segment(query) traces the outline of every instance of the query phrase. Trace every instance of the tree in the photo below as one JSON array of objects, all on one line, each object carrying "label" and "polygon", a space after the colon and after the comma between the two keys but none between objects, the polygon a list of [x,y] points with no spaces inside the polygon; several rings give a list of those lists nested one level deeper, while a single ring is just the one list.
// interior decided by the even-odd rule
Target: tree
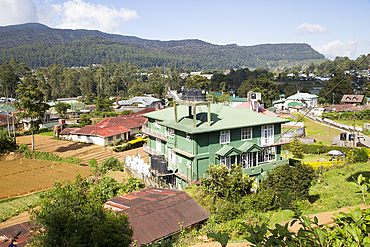
[{"label": "tree", "polygon": [[299,140],[297,135],[296,135],[293,140],[289,145],[289,150],[293,153],[294,157],[293,155],[294,158],[302,159],[303,157],[303,148],[302,144]]},{"label": "tree", "polygon": [[196,76],[190,77],[186,79],[185,88],[191,88],[200,89],[209,90],[209,89],[211,82],[206,78],[199,75],[194,75]]},{"label": "tree", "polygon": [[31,218],[36,225],[35,236],[32,246],[36,246],[120,246],[125,247],[129,246],[132,241],[133,231],[128,221],[127,215],[123,214],[117,214],[110,210],[104,209],[103,204],[105,201],[106,197],[98,193],[92,188],[92,184],[78,177],[75,183],[68,182],[64,185],[60,183],[55,184],[54,189],[47,191],[41,200],[39,208],[35,209],[31,212]]},{"label": "tree", "polygon": [[89,125],[93,124],[92,123],[91,117],[87,114],[81,114],[79,121],[79,126],[82,127]]},{"label": "tree", "polygon": [[[344,76],[343,72],[337,72],[334,77],[334,78],[330,80],[326,83],[327,87],[320,90],[318,96],[321,97],[325,98],[326,102],[333,102],[333,104],[339,104],[341,99],[344,94],[352,94],[353,92],[353,85],[351,84],[346,76]],[[328,91],[331,90],[333,91]]]},{"label": "tree", "polygon": [[59,116],[62,118],[63,118],[67,117],[65,115],[67,111],[67,109],[70,109],[71,107],[71,105],[67,103],[62,102],[58,102],[58,103],[54,105],[54,108]]},{"label": "tree", "polygon": [[97,98],[94,103],[95,103],[95,105],[98,111],[111,111],[112,108],[111,107],[113,103],[113,100],[112,100],[105,98]]},{"label": "tree", "polygon": [[46,110],[50,107],[43,101],[44,97],[44,93],[38,88],[33,84],[26,85],[20,84],[16,92],[18,95],[18,101],[14,103],[15,107],[19,109],[19,113],[16,114],[19,119],[26,119],[30,121],[30,127],[32,138],[32,150],[34,150],[34,132],[38,130],[43,121]]}]

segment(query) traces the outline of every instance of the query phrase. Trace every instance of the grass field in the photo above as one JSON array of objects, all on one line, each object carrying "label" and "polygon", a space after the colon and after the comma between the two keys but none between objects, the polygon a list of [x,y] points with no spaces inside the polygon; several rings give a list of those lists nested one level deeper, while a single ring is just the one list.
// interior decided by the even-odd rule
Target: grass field
[{"label": "grass field", "polygon": [[314,138],[316,141],[326,145],[330,145],[333,137],[336,136],[340,135],[343,131],[337,129],[331,128],[333,127],[323,125],[315,122],[306,117],[302,118],[301,120],[302,115],[298,113],[293,114],[304,123],[305,127],[307,136],[305,137],[310,138]]},{"label": "grass field", "polygon": [[47,161],[24,159],[16,159],[9,161],[0,161],[0,200],[3,199],[27,194],[47,189],[52,188],[55,181],[63,181],[67,180],[74,181],[76,174],[80,174],[83,178],[91,175],[91,167],[60,163]]}]

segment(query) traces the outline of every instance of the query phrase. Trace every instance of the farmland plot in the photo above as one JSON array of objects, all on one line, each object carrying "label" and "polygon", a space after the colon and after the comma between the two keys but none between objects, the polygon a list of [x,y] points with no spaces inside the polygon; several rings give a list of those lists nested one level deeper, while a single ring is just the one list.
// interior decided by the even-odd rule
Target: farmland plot
[{"label": "farmland plot", "polygon": [[55,181],[63,181],[67,180],[74,181],[77,173],[79,174],[84,178],[91,175],[91,167],[83,166],[79,166],[71,164],[59,163],[50,161],[46,161],[26,159],[16,159],[18,160],[6,161],[0,161],[0,200],[3,199],[28,194],[34,192],[52,188]]}]

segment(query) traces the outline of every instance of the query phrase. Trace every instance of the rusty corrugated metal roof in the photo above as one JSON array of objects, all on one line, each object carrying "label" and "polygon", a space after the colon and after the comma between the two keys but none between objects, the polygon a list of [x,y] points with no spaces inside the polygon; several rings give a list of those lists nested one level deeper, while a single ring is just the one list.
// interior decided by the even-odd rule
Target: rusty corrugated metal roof
[{"label": "rusty corrugated metal roof", "polygon": [[10,240],[13,237],[19,232],[21,232],[21,233],[18,237],[17,241],[15,243],[18,247],[25,246],[32,238],[32,237],[28,235],[30,234],[31,230],[34,226],[33,222],[27,223],[29,222],[24,222],[22,223],[1,229],[0,230],[0,238],[4,238],[5,237],[9,240],[5,242],[1,241],[0,242],[0,247],[8,247],[10,243]]},{"label": "rusty corrugated metal roof", "polygon": [[[137,245],[146,244],[173,234],[181,230],[179,222],[185,228],[203,221],[212,215],[184,191],[180,191],[160,188],[148,188],[128,194],[112,198],[106,203],[106,207],[119,211],[119,214],[124,213],[128,215],[130,223],[134,230],[134,234],[133,239],[137,241]],[[117,207],[113,208],[115,204]]]}]

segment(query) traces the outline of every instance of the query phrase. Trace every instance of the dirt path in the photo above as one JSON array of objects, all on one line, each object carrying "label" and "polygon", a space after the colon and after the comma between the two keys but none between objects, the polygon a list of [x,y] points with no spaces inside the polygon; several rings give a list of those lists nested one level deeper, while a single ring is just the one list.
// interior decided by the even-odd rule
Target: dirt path
[{"label": "dirt path", "polygon": [[[341,212],[348,213],[350,213],[349,212],[348,208],[352,210],[356,208],[356,206],[351,207],[347,207],[339,209],[339,210],[320,213],[307,216],[308,218],[312,218],[312,219],[316,216],[318,219],[318,223],[321,225],[333,225],[334,221],[333,222],[333,218],[335,218],[334,214]],[[222,246],[218,243],[197,243],[190,246],[191,247],[218,247]],[[226,246],[235,247],[241,247],[250,246],[250,244],[245,242],[242,242],[238,243],[230,243]],[[291,227],[289,227],[290,232],[291,231],[296,232],[300,229],[300,226],[298,222]],[[358,206],[362,209],[366,208],[367,207],[362,204]]]}]

